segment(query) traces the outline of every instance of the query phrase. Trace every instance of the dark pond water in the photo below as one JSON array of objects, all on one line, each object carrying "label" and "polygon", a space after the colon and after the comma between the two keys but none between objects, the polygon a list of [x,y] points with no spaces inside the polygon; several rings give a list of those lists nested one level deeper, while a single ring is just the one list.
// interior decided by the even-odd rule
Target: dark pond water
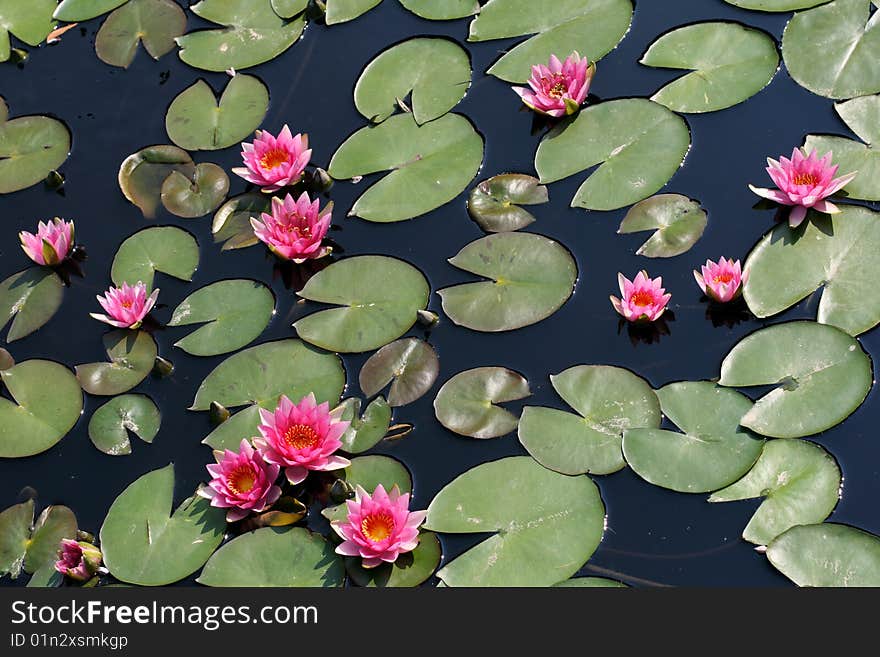
[{"label": "dark pond water", "polygon": [[[723,255],[743,258],[773,220],[773,213],[755,210],[747,182],[765,183],[764,158],[788,152],[809,132],[848,134],[829,102],[795,85],[783,68],[768,88],[740,106],[707,115],[687,115],[694,142],[685,164],[666,188],[699,199],[709,212],[707,233],[689,253],[673,259],[649,260],[634,255],[646,235],[617,236],[616,229],[625,211],[587,213],[567,206],[583,175],[551,186],[551,202],[534,210],[539,220],[528,229],[558,239],[576,255],[580,274],[575,294],[559,312],[539,324],[508,333],[483,334],[457,327],[445,318],[429,335],[441,358],[441,381],[474,366],[503,365],[525,374],[535,393],[526,402],[561,407],[547,377],[575,364],[611,364],[630,368],[658,387],[673,381],[716,377],[723,356],[740,338],[765,324],[747,316],[730,325],[708,315],[690,271],[700,262]],[[37,187],[0,198],[0,276],[5,277],[27,265],[15,239],[18,231],[55,215],[76,220],[78,240],[88,248],[85,279],[75,279],[58,314],[42,330],[10,346],[15,359],[46,358],[72,364],[103,360],[102,329],[87,313],[96,309],[94,296],[108,287],[110,263],[121,240],[149,224],[118,190],[115,174],[124,157],[144,146],[167,142],[163,118],[171,99],[201,76],[221,89],[226,75],[191,70],[171,54],[154,63],[142,50],[128,71],[108,67],[95,57],[94,40],[100,18],[67,33],[60,45],[33,51],[26,66],[0,65],[0,88],[13,116],[46,113],[63,119],[73,132],[73,153],[62,169],[67,181],[63,195]],[[354,22],[332,28],[311,24],[300,43],[272,62],[251,70],[271,89],[271,107],[263,126],[274,132],[285,123],[310,135],[315,163],[326,166],[339,143],[365,123],[352,102],[352,88],[364,65],[388,46],[416,35],[443,34],[468,47],[475,71],[473,86],[457,111],[471,118],[487,142],[481,178],[509,171],[532,173],[534,152],[541,135],[531,135],[532,119],[506,84],[482,73],[512,41],[466,44],[468,20],[444,23],[421,20],[390,0]],[[710,505],[703,495],[687,496],[651,486],[628,470],[596,479],[607,507],[608,527],[603,542],[582,573],[608,575],[636,585],[781,585],[787,582],[739,536],[758,501]],[[163,412],[162,429],[152,446],[134,440],[132,456],[112,458],[97,451],[87,437],[87,418],[105,399],[87,397],[83,420],[56,447],[36,457],[0,461],[0,509],[14,503],[28,485],[38,491],[40,505],[62,503],[74,508],[82,527],[97,532],[110,503],[134,478],[174,461],[179,499],[203,480],[210,450],[200,442],[211,428],[207,414],[186,411],[200,382],[224,357],[192,358],[171,346],[188,328],[158,331],[159,351],[177,365],[172,379],[146,381],[134,390],[152,396]],[[338,231],[332,235],[347,255],[377,253],[399,256],[423,269],[434,290],[469,279],[445,260],[482,233],[466,214],[464,195],[427,216],[386,226],[343,218],[366,184],[333,187]],[[710,19],[732,20],[761,28],[779,39],[788,16],[742,11],[717,0],[638,0],[632,30],[617,50],[602,60],[591,91],[600,99],[650,95],[677,74],[638,65],[642,53],[660,34],[685,24]],[[486,442],[461,438],[443,429],[432,416],[436,386],[426,397],[397,411],[396,420],[416,425],[409,438],[377,448],[402,460],[415,475],[415,506],[423,509],[442,486],[474,464],[524,452],[514,435]],[[290,324],[306,311],[273,273],[273,262],[260,247],[222,254],[211,238],[210,217],[183,221],[164,212],[154,223],[180,225],[196,235],[202,260],[191,285],[161,276],[163,307],[153,315],[166,322],[174,306],[194,289],[225,277],[251,277],[272,285],[279,310],[260,342],[293,336]],[[876,393],[842,425],[815,438],[838,459],[845,475],[843,497],[831,519],[880,533],[880,446],[874,429],[880,406]],[[673,296],[670,332],[654,344],[632,342],[608,303],[619,270],[629,275],[644,267],[662,276]],[[446,561],[483,538],[446,536],[443,540]],[[229,168],[240,163],[234,148],[195,157]],[[345,357],[350,394],[358,394],[357,375],[367,355]],[[818,298],[814,296],[786,314],[785,318],[814,318]],[[876,330],[861,339],[872,357],[880,358],[880,342]],[[233,178],[232,195],[242,192],[245,182]],[[430,308],[440,311],[439,297],[433,295]],[[190,14],[190,29],[201,22]]]}]

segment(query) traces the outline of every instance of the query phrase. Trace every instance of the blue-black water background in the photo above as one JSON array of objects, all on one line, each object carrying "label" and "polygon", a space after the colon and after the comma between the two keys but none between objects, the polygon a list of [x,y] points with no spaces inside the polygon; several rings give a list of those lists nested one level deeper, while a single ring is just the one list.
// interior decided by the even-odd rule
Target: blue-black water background
[{"label": "blue-black water background", "polygon": [[[487,442],[458,437],[435,420],[431,403],[440,384],[456,373],[477,366],[502,365],[525,374],[534,394],[522,403],[563,408],[547,377],[575,364],[611,364],[630,368],[658,387],[673,381],[717,378],[721,359],[738,340],[766,323],[747,316],[732,326],[713,321],[690,272],[703,261],[723,255],[743,258],[773,222],[773,213],[756,210],[747,183],[767,184],[764,157],[789,153],[809,133],[850,134],[833,110],[833,103],[799,87],[782,68],[766,90],[730,110],[686,117],[694,142],[685,164],[665,189],[698,199],[710,213],[706,234],[687,254],[671,259],[647,259],[634,254],[648,234],[616,235],[624,211],[586,212],[568,205],[584,174],[550,186],[551,203],[533,208],[538,220],[526,230],[555,238],[574,252],[580,272],[575,293],[562,309],[543,322],[514,332],[484,334],[457,327],[446,318],[429,334],[442,362],[439,381],[425,397],[396,411],[395,420],[416,425],[408,438],[375,448],[402,460],[414,475],[414,507],[425,508],[437,491],[459,474],[482,462],[525,453],[514,434]],[[315,308],[301,303],[273,272],[273,262],[262,247],[222,253],[211,237],[211,217],[184,221],[164,212],[150,222],[119,191],[116,174],[123,158],[145,146],[168,142],[163,120],[171,99],[201,77],[221,91],[228,77],[189,68],[172,53],[155,62],[141,49],[128,71],[107,66],[94,55],[94,39],[102,18],[68,32],[59,45],[32,50],[26,65],[0,64],[0,91],[13,116],[44,113],[62,119],[73,132],[72,154],[62,168],[66,181],[62,195],[39,186],[0,198],[0,276],[5,277],[28,266],[15,235],[40,220],[56,216],[76,220],[77,238],[87,249],[86,277],[73,281],[56,316],[36,333],[7,347],[18,361],[44,357],[70,365],[103,360],[102,326],[87,315],[97,309],[95,295],[108,287],[110,264],[122,239],[149,225],[179,225],[197,236],[202,259],[191,284],[159,274],[162,308],[153,314],[164,323],[184,296],[209,283],[229,277],[251,277],[271,285],[277,297],[277,314],[258,342],[293,337],[292,321]],[[472,58],[475,81],[456,111],[469,117],[486,140],[485,159],[478,180],[503,172],[531,172],[539,134],[531,134],[532,118],[506,83],[483,73],[503,50],[519,40],[467,44],[468,20],[437,22],[422,20],[390,0],[353,22],[329,28],[311,23],[301,41],[275,60],[250,70],[270,88],[271,102],[263,127],[275,133],[284,123],[310,135],[314,163],[325,167],[341,141],[367,123],[355,110],[351,92],[363,67],[388,46],[417,35],[446,35],[467,48]],[[211,450],[200,442],[211,430],[208,414],[186,411],[201,380],[226,357],[195,358],[171,346],[191,327],[156,332],[161,353],[177,367],[170,379],[149,378],[134,390],[149,395],[162,410],[162,429],[151,446],[134,438],[131,456],[106,456],[92,446],[86,433],[89,416],[107,399],[87,396],[82,420],[58,445],[38,456],[0,461],[0,509],[19,501],[24,487],[36,488],[39,506],[65,503],[76,512],[81,527],[96,533],[111,502],[134,478],[174,461],[178,501],[203,481]],[[607,507],[608,527],[601,545],[582,573],[615,576],[630,584],[713,585],[778,585],[787,582],[739,535],[759,501],[708,505],[705,495],[679,494],[650,485],[628,469],[596,479]],[[465,211],[466,194],[425,216],[396,224],[375,224],[344,216],[374,178],[357,185],[337,183],[329,193],[336,206],[334,239],[347,255],[381,253],[409,260],[425,273],[434,289],[473,279],[445,261],[483,233]],[[600,100],[651,94],[681,73],[644,67],[637,62],[655,38],[676,27],[704,20],[731,20],[764,29],[778,41],[789,15],[746,12],[717,0],[638,0],[631,31],[618,48],[600,62],[591,92]],[[842,498],[831,519],[880,533],[880,448],[876,439],[877,395],[873,391],[864,406],[838,427],[814,438],[836,457],[846,478]],[[633,343],[609,304],[619,270],[630,276],[642,268],[662,277],[672,295],[670,333],[653,344]],[[446,562],[483,538],[475,536],[442,536]],[[195,154],[196,161],[213,161],[228,169],[239,164],[238,148]],[[358,394],[357,375],[368,354],[344,357],[350,394]],[[814,318],[819,295],[814,295],[779,319]],[[880,341],[875,330],[860,339],[873,358],[880,358]],[[244,190],[245,182],[232,176],[231,196]],[[207,25],[189,12],[189,29]],[[432,295],[430,309],[440,312],[439,297]],[[424,336],[418,325],[409,334]]]}]

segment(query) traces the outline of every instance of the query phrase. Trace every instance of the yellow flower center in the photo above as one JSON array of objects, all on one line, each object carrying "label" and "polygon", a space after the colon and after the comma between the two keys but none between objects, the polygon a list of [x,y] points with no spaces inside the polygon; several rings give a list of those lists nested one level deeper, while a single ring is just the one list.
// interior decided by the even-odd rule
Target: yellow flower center
[{"label": "yellow flower center", "polygon": [[285,231],[289,233],[293,233],[299,237],[311,237],[311,231],[308,225],[300,225],[299,223],[303,219],[298,215],[289,216],[290,223],[285,226]]},{"label": "yellow flower center", "polygon": [[319,441],[319,437],[317,432],[312,426],[301,424],[290,425],[284,434],[284,438],[288,445],[296,449],[303,449],[309,447],[315,447]]},{"label": "yellow flower center", "polygon": [[727,272],[717,275],[713,278],[713,282],[717,284],[718,283],[722,283],[726,284],[731,282],[734,278],[733,274],[729,272]]},{"label": "yellow flower center", "polygon": [[361,526],[362,534],[369,540],[376,543],[380,542],[388,538],[392,533],[395,527],[394,521],[391,515],[385,512],[371,514],[362,519]]},{"label": "yellow flower center", "polygon": [[278,166],[279,166],[288,162],[288,154],[285,150],[278,148],[268,151],[260,160],[260,166],[266,170],[271,170]]},{"label": "yellow flower center", "polygon": [[122,301],[120,305],[124,308],[126,309],[130,309],[132,307],[133,303],[133,302],[129,300],[124,300],[126,301]]},{"label": "yellow flower center", "polygon": [[812,173],[797,173],[793,179],[793,183],[797,185],[814,185],[818,184],[819,180],[818,176]]},{"label": "yellow flower center", "polygon": [[630,299],[631,304],[642,307],[653,304],[654,298],[650,291],[640,290],[633,293]]},{"label": "yellow flower center", "polygon": [[559,74],[555,74],[550,77],[544,77],[541,81],[546,92],[550,97],[560,99],[567,93],[567,86],[565,82],[565,78]]},{"label": "yellow flower center", "polygon": [[249,493],[253,488],[256,481],[256,474],[252,465],[240,465],[232,472],[228,478],[228,486],[235,494]]}]

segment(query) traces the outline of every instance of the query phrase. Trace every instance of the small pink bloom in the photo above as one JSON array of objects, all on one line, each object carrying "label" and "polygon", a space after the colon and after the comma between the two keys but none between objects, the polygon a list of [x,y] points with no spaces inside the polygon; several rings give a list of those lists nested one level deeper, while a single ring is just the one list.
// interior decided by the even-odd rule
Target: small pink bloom
[{"label": "small pink bloom", "polygon": [[55,564],[55,570],[76,581],[84,582],[90,579],[97,571],[101,564],[102,554],[98,548],[89,543],[66,539],[62,539],[58,553],[59,560]]},{"label": "small pink bloom", "polygon": [[356,487],[355,499],[347,501],[348,514],[346,521],[335,521],[330,524],[338,535],[345,540],[335,549],[337,553],[347,556],[361,557],[363,568],[373,568],[384,562],[393,563],[400,554],[414,550],[419,544],[419,527],[426,517],[427,511],[409,511],[410,494],[401,494],[396,484],[388,493],[380,483],[371,496],[360,486]]},{"label": "small pink bloom", "polygon": [[301,134],[292,136],[287,124],[282,129],[277,138],[265,131],[257,131],[254,143],[242,143],[242,156],[245,166],[231,169],[233,172],[248,181],[262,187],[264,192],[272,192],[296,183],[302,178],[303,173],[311,158],[312,151],[308,148],[308,136]]},{"label": "small pink bloom", "polygon": [[836,205],[825,199],[837,192],[854,179],[858,172],[854,172],[835,178],[838,169],[838,165],[832,165],[832,153],[828,152],[820,159],[814,149],[807,157],[801,149],[794,148],[791,160],[781,156],[779,162],[768,157],[767,171],[778,189],[758,188],[749,184],[750,189],[757,195],[787,206],[794,206],[789,215],[789,223],[791,227],[796,227],[802,223],[810,208],[822,213],[835,214],[840,211]]},{"label": "small pink bloom", "polygon": [[103,297],[97,295],[97,300],[107,314],[89,313],[93,318],[119,328],[128,328],[135,329],[140,327],[143,320],[155,305],[159,292],[158,288],[148,297],[146,293],[146,285],[140,281],[132,287],[125,282],[120,288],[110,287]]},{"label": "small pink bloom", "polygon": [[259,410],[262,423],[258,428],[262,437],[254,440],[254,444],[267,462],[284,467],[287,479],[294,485],[302,482],[310,470],[336,470],[349,466],[351,461],[334,454],[343,445],[339,439],[347,429],[350,423],[338,419],[336,412],[330,412],[328,403],[316,404],[315,394],[311,393],[295,405],[286,396],[282,396],[274,413],[263,409]]},{"label": "small pink bloom", "polygon": [[74,223],[56,217],[50,222],[39,222],[36,235],[26,231],[20,232],[19,236],[22,248],[28,257],[37,264],[42,265],[54,266],[59,264],[67,258],[73,246],[74,236]]},{"label": "small pink bloom", "polygon": [[256,237],[267,245],[270,250],[281,258],[301,263],[308,259],[323,257],[331,251],[330,247],[322,246],[322,241],[331,225],[332,203],[328,204],[323,210],[319,210],[319,200],[311,201],[307,193],[303,192],[297,201],[289,193],[283,201],[275,196],[271,200],[271,214],[261,213],[262,223],[252,217],[250,221]]},{"label": "small pink bloom", "polygon": [[747,280],[749,274],[743,274],[740,261],[721,257],[717,264],[708,259],[701,269],[701,272],[693,271],[694,276],[702,291],[713,300],[720,303],[726,303],[738,297],[742,291],[742,287]]},{"label": "small pink bloom", "polygon": [[229,509],[226,516],[227,522],[235,522],[247,516],[251,511],[260,512],[274,504],[282,493],[280,487],[275,484],[281,468],[277,465],[265,462],[260,453],[254,449],[247,440],[241,440],[239,453],[228,450],[214,452],[217,463],[205,466],[213,478],[206,487],[199,489],[198,494],[211,500],[211,506]]},{"label": "small pink bloom", "polygon": [[622,298],[611,296],[610,300],[616,311],[630,322],[643,321],[655,321],[663,314],[671,297],[662,286],[662,276],[652,280],[644,269],[631,281],[619,273],[618,278]]},{"label": "small pink bloom", "polygon": [[586,99],[596,68],[594,63],[574,52],[563,63],[553,54],[548,66],[536,65],[532,67],[532,77],[527,81],[530,88],[520,87],[512,87],[513,91],[518,94],[526,105],[537,112],[558,118],[576,112]]}]

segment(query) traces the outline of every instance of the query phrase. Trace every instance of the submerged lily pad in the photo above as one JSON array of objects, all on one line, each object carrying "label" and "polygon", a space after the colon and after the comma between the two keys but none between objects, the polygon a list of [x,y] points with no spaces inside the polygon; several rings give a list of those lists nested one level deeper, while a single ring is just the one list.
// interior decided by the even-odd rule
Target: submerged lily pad
[{"label": "submerged lily pad", "polygon": [[343,306],[313,313],[295,322],[294,326],[300,338],[325,349],[338,352],[363,352],[379,348],[404,334],[417,321],[417,311],[427,306],[430,290],[428,282],[419,270],[404,261],[384,256],[357,256],[335,262],[312,277],[298,294],[302,298],[312,301]]},{"label": "submerged lily pad", "polygon": [[42,267],[33,267],[14,274],[0,283],[0,330],[12,319],[6,342],[12,342],[31,334],[50,320],[61,305],[64,287],[60,278],[50,269]]},{"label": "submerged lily pad", "polygon": [[59,20],[70,22],[86,21],[111,11],[129,1],[127,0],[62,0],[55,10],[54,17]]},{"label": "submerged lily pad", "polygon": [[771,563],[783,574],[800,587],[880,587],[880,537],[845,525],[830,523],[817,524],[793,527],[780,535],[769,544],[766,554]]},{"label": "submerged lily pad", "polygon": [[113,576],[121,581],[142,586],[161,586],[183,579],[200,568],[221,543],[226,527],[225,510],[209,506],[209,501],[198,496],[186,498],[172,514],[174,491],[174,464],[146,473],[128,486],[112,503],[100,531],[100,540],[105,564]]},{"label": "submerged lily pad", "polygon": [[129,394],[115,397],[95,411],[89,423],[88,432],[92,443],[102,452],[112,455],[126,455],[131,453],[131,445],[129,431],[147,443],[151,443],[159,431],[161,420],[159,409],[148,396],[136,394]]},{"label": "submerged lily pad", "polygon": [[118,184],[125,197],[132,203],[139,207],[145,217],[154,218],[161,201],[162,185],[172,172],[178,172],[191,180],[195,172],[195,165],[187,152],[175,146],[167,145],[157,145],[145,148],[131,155],[123,161],[118,174]]},{"label": "submerged lily pad", "polygon": [[458,196],[477,174],[483,158],[483,141],[468,119],[458,114],[447,114],[420,127],[413,114],[399,114],[391,117],[379,125],[363,128],[348,138],[335,153],[328,168],[329,175],[338,180],[349,179],[374,173],[391,172],[372,186],[355,202],[350,214],[373,222],[395,222],[417,217],[441,206]]},{"label": "submerged lily pad", "polygon": [[668,84],[650,98],[676,112],[696,113],[717,111],[741,103],[756,94],[769,84],[778,69],[779,57],[775,43],[771,37],[762,31],[727,22],[706,22],[681,27],[665,34],[652,44],[641,60],[642,64],[652,67],[691,70],[692,72]]},{"label": "submerged lily pad", "polygon": [[354,454],[361,453],[368,450],[380,442],[385,436],[389,430],[392,414],[391,408],[388,403],[383,397],[379,396],[370,403],[364,411],[363,415],[360,414],[362,404],[359,398],[350,398],[343,401],[340,405],[343,409],[340,419],[352,423],[340,439],[343,451]]},{"label": "submerged lily pad", "polygon": [[638,249],[637,254],[652,258],[661,257],[673,257],[687,252],[702,236],[707,224],[707,213],[701,208],[699,203],[679,194],[660,194],[639,202],[630,209],[622,221],[618,230],[619,235],[651,230],[655,230],[654,234]]},{"label": "submerged lily pad", "polygon": [[[3,120],[0,124],[0,195],[21,190],[43,181],[49,173],[61,166],[67,159],[70,149],[70,133],[66,126],[58,120],[45,116],[25,116],[8,120],[8,110],[4,104],[0,116]],[[3,6],[0,6],[0,43],[4,34],[3,19]],[[2,56],[3,45],[0,45],[0,61],[5,60]],[[26,12],[33,11],[32,5],[28,4]]]},{"label": "submerged lily pad", "polygon": [[646,431],[659,429],[661,418],[660,405],[654,392],[646,381],[625,369],[608,366],[579,365],[550,377],[553,388],[578,414],[542,407],[525,407],[518,428],[519,439],[530,455],[545,467],[564,474],[573,475],[586,473],[607,474],[617,471],[626,466],[621,449],[623,431],[643,426]]},{"label": "submerged lily pad", "polygon": [[498,332],[524,327],[547,318],[559,309],[572,294],[577,277],[577,266],[573,257],[565,247],[547,237],[526,233],[509,232],[486,236],[467,245],[455,256],[449,260],[450,264],[469,272],[493,280],[452,286],[439,291],[444,311],[454,323],[479,331]]},{"label": "submerged lily pad", "polygon": [[661,105],[650,100],[634,98],[609,101],[584,108],[569,122],[564,122],[549,132],[537,149],[535,164],[542,183],[551,183],[600,165],[579,188],[571,202],[571,206],[595,210],[614,210],[645,199],[660,190],[671,178],[682,164],[690,146],[690,133],[684,120]]},{"label": "submerged lily pad", "polygon": [[535,216],[518,206],[548,203],[549,199],[547,188],[537,178],[523,174],[501,174],[480,182],[471,192],[468,202],[468,213],[485,232],[503,232],[519,230],[535,221]]},{"label": "submerged lily pad", "polygon": [[396,45],[383,52],[369,63],[359,78],[354,91],[355,104],[359,112],[371,122],[380,123],[399,110],[399,103],[412,93],[410,107],[416,122],[420,125],[436,119],[450,111],[465,95],[470,84],[471,74],[469,54],[453,41],[443,38],[414,38]]},{"label": "submerged lily pad", "polygon": [[198,265],[199,259],[198,245],[194,237],[188,232],[173,226],[162,226],[143,229],[127,238],[120,246],[114,258],[111,269],[111,277],[115,285],[119,286],[125,283],[133,285],[140,281],[144,283],[149,291],[153,290],[154,274],[158,272],[186,281],[190,281]]},{"label": "submerged lily pad", "polygon": [[518,423],[517,416],[496,404],[525,398],[531,394],[527,380],[521,375],[504,367],[480,367],[458,373],[446,382],[437,393],[434,403],[436,417],[444,427],[458,434],[474,438],[487,439],[503,436],[515,430]]},{"label": "submerged lily pad", "polygon": [[90,363],[76,366],[76,375],[83,389],[90,394],[107,396],[121,394],[133,388],[146,378],[153,368],[157,354],[157,344],[150,334],[144,331],[135,331],[119,329],[106,333],[103,340],[110,362]]},{"label": "submerged lily pad", "polygon": [[129,0],[106,18],[95,39],[96,53],[101,60],[110,65],[126,68],[132,63],[140,42],[144,47],[153,59],[157,60],[175,48],[175,39],[186,31],[186,14],[174,0]]},{"label": "submerged lily pad", "polygon": [[83,407],[83,396],[79,384],[71,371],[63,365],[45,360],[29,360],[0,371],[0,380],[12,400],[0,397],[0,458],[12,458],[30,456],[48,450],[64,437],[78,421]]},{"label": "submerged lily pad", "polygon": [[658,429],[629,429],[624,433],[623,450],[627,462],[638,475],[652,484],[681,492],[694,493],[718,490],[740,479],[755,463],[762,451],[763,441],[740,425],[740,419],[752,408],[752,402],[745,396],[735,391],[718,387],[711,382],[682,382],[667,385],[657,391],[664,415],[684,433]]},{"label": "submerged lily pad", "polygon": [[529,457],[511,457],[480,465],[459,476],[441,490],[430,504],[425,525],[427,529],[443,533],[494,533],[490,537],[444,566],[437,575],[450,586],[549,586],[568,578],[579,570],[598,546],[604,532],[605,510],[597,486],[586,476],[568,477],[544,468]]},{"label": "submerged lily pad", "polygon": [[347,571],[352,581],[359,586],[369,587],[390,588],[415,587],[427,580],[439,566],[442,555],[442,549],[438,537],[433,532],[420,532],[419,543],[414,551],[399,556],[393,564],[383,564],[375,568],[365,569],[361,564],[361,558],[345,558]]},{"label": "submerged lily pad", "polygon": [[252,246],[260,242],[255,235],[250,221],[251,217],[259,217],[262,212],[270,212],[271,196],[259,193],[247,193],[230,199],[218,209],[213,219],[212,228],[215,242],[223,242],[222,251],[244,248]]},{"label": "submerged lily pad", "polygon": [[189,150],[217,150],[232,146],[245,139],[260,126],[267,112],[269,100],[269,91],[257,77],[241,74],[237,74],[230,79],[218,102],[210,85],[203,80],[199,80],[179,94],[170,105],[165,120],[166,129],[171,140],[180,147]]},{"label": "submerged lily pad", "polygon": [[861,405],[871,388],[873,381],[871,360],[856,340],[837,328],[806,321],[798,321],[767,327],[747,336],[734,347],[722,363],[720,385],[736,387],[774,385],[778,387],[757,401],[741,420],[741,424],[764,436],[794,438],[819,433],[840,423]]},{"label": "submerged lily pad", "polygon": [[359,384],[364,394],[368,397],[375,395],[391,382],[391,387],[388,394],[388,402],[391,407],[401,406],[414,402],[425,394],[433,385],[439,373],[439,360],[433,347],[425,341],[415,338],[404,338],[383,347],[367,360],[360,372]]},{"label": "submerged lily pad", "polygon": [[727,502],[761,497],[765,498],[743,531],[743,539],[759,545],[766,545],[781,533],[794,526],[821,522],[829,516],[838,502],[841,482],[841,472],[833,457],[819,446],[807,441],[781,439],[766,442],[756,463],[742,479],[710,496],[709,502]]},{"label": "submerged lily pad", "polygon": [[169,212],[183,218],[198,218],[214,211],[222,204],[229,189],[230,181],[225,171],[217,165],[212,163],[197,164],[191,178],[177,171],[172,171],[162,184],[160,195],[163,204]]},{"label": "submerged lily pad", "polygon": [[56,25],[53,18],[57,0],[35,0],[24,4],[19,0],[0,0],[0,62],[8,61],[10,54],[10,33],[19,39],[32,46],[37,46],[42,42]]},{"label": "submerged lily pad", "polygon": [[23,569],[26,573],[33,573],[46,566],[54,563],[61,540],[75,538],[77,530],[77,521],[72,511],[64,506],[48,506],[34,522],[34,503],[32,499],[10,507],[0,513],[0,577],[8,574],[13,579],[17,578]]},{"label": "submerged lily pad", "polygon": [[546,63],[553,53],[562,58],[575,51],[595,62],[614,49],[627,33],[632,19],[633,7],[631,0],[579,0],[575,2],[536,2],[532,0],[491,0],[484,4],[479,14],[471,23],[468,40],[473,42],[529,35],[536,35],[506,53],[487,72],[506,81],[523,82],[529,78],[531,66],[537,63]]}]

